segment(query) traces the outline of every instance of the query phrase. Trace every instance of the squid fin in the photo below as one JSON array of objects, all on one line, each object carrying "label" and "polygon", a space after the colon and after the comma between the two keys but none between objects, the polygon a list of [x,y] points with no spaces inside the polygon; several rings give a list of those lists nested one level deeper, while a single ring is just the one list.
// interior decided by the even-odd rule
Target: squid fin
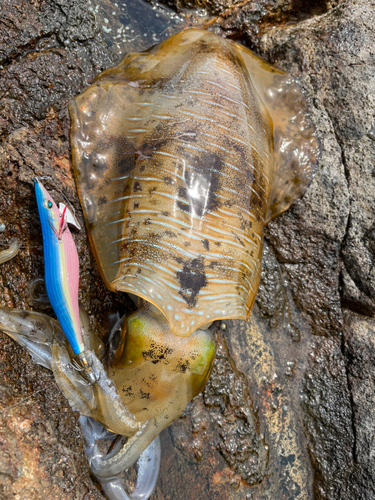
[{"label": "squid fin", "polygon": [[246,67],[256,91],[269,112],[273,125],[274,157],[273,177],[270,181],[271,185],[269,208],[265,221],[267,223],[278,215],[286,210],[303,195],[314,176],[320,151],[319,143],[315,134],[315,129],[309,116],[306,100],[301,88],[294,77],[276,69],[240,45],[236,44],[238,52]]}]

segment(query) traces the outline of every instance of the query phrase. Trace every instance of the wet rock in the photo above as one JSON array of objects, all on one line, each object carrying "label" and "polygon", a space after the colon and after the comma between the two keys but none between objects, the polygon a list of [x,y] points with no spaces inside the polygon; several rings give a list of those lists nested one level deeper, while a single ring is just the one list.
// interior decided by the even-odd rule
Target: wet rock
[{"label": "wet rock", "polygon": [[348,382],[352,397],[353,422],[354,438],[353,447],[354,469],[351,476],[355,479],[350,498],[360,498],[369,499],[375,497],[375,486],[373,478],[375,473],[374,452],[375,419],[373,401],[375,388],[374,383],[375,348],[374,341],[375,322],[348,311],[344,315],[345,324],[344,337],[344,349],[347,367]]},{"label": "wet rock", "polygon": [[94,76],[114,62],[114,57],[100,38],[95,36],[98,32],[94,17],[85,2],[56,0],[49,2],[8,2],[4,5],[0,22],[1,92],[0,135],[9,134],[15,130],[54,115],[66,109],[67,100],[88,86]]},{"label": "wet rock", "polygon": [[298,23],[309,18],[325,14],[338,5],[341,0],[316,0],[309,2],[298,0],[259,0],[255,1],[231,0],[162,0],[161,3],[181,13],[189,9],[203,9],[209,14],[218,17],[209,21],[208,25],[217,24],[232,38],[239,39],[245,36],[248,43],[257,45],[260,36],[272,29]]},{"label": "wet rock", "polygon": [[[176,448],[173,453],[174,460],[182,463],[180,467],[185,467],[184,480],[191,478],[194,468],[200,479],[197,488],[210,491],[210,498],[239,500],[251,494],[250,486],[261,483],[267,473],[268,449],[260,432],[259,423],[253,409],[253,404],[249,394],[247,380],[236,368],[228,352],[223,334],[218,330],[217,334],[218,348],[217,355],[209,381],[203,392],[190,403],[182,416],[168,431],[168,436],[163,436],[166,443],[170,438]],[[187,491],[181,484],[181,478],[172,486],[175,496],[170,498],[196,498],[197,493]],[[162,485],[157,490],[155,498],[161,498],[166,491]],[[165,465],[162,469],[162,482],[165,471]]]},{"label": "wet rock", "polygon": [[128,52],[145,50],[183,29],[187,24],[198,25],[200,20],[187,13],[178,13],[173,10],[165,8],[161,3],[155,2],[148,3],[144,0],[132,0],[128,2],[109,0],[89,0],[88,3],[95,17],[99,29],[105,41],[114,53],[122,57]]},{"label": "wet rock", "polygon": [[[283,54],[283,67],[305,74],[304,81],[313,87],[315,96],[314,106],[324,108],[336,139],[330,143],[338,146],[341,157],[341,182],[333,170],[319,187],[323,198],[331,197],[329,214],[336,212],[336,220],[327,220],[325,206],[323,218],[313,217],[313,213],[308,213],[309,222],[316,222],[315,233],[321,233],[339,243],[345,269],[357,288],[370,299],[374,299],[373,259],[371,233],[374,218],[375,204],[373,194],[375,183],[372,173],[373,165],[374,143],[368,136],[373,120],[374,79],[370,75],[373,59],[370,48],[374,42],[374,35],[368,26],[368,15],[372,15],[371,2],[360,2],[353,10],[349,1],[334,9],[329,15],[309,21],[307,30],[296,27],[290,29],[288,34],[269,34],[262,41],[262,51],[274,62],[279,63]],[[322,207],[314,195],[322,179],[318,176],[301,207],[302,211],[308,202],[308,209]],[[332,158],[324,158],[326,146],[323,141],[323,169]],[[341,196],[334,193],[333,189],[341,191]],[[294,213],[299,210],[297,205]],[[282,221],[276,221],[277,226]]]},{"label": "wet rock", "polygon": [[[217,340],[217,354],[210,378],[201,396],[209,416],[210,425],[216,425],[219,429],[210,432],[217,435],[217,448],[224,457],[232,470],[236,474],[246,483],[252,485],[263,482],[267,463],[267,447],[260,437],[259,424],[253,410],[253,405],[248,390],[248,383],[243,374],[238,371],[230,357],[222,334],[218,333]],[[205,430],[207,425],[202,418],[202,413],[198,408],[200,404],[197,400],[192,403],[196,408],[188,408],[186,413],[191,415],[191,426],[196,444],[200,437],[199,431]],[[197,457],[203,457],[202,451]]]},{"label": "wet rock", "polygon": [[282,276],[280,272],[280,267],[277,261],[272,258],[268,245],[265,245],[263,252],[262,263],[262,274],[256,299],[256,303],[262,317],[270,319],[270,326],[276,328],[278,324],[278,317],[283,314],[285,309],[287,306],[287,299],[282,280]]},{"label": "wet rock", "polygon": [[323,15],[327,13],[339,4],[341,0],[314,0],[310,2],[306,2],[298,0],[284,0],[262,1],[252,2],[244,2],[243,8],[239,9],[218,10],[216,7],[214,12],[220,15],[220,26],[231,38],[238,38],[240,29],[241,37],[244,37],[248,45],[255,48],[258,44],[259,38],[271,30],[300,23],[310,18]]},{"label": "wet rock", "polygon": [[342,265],[341,276],[341,289],[342,305],[344,308],[352,310],[360,314],[367,316],[375,316],[375,302],[358,288],[346,269]]},{"label": "wet rock", "polygon": [[352,410],[345,363],[340,338],[319,338],[311,345],[310,358],[305,381],[305,392],[303,400],[305,424],[309,435],[309,445],[314,473],[314,498],[345,499],[353,499],[350,492],[354,462],[352,453],[354,442],[354,430],[352,424]]},{"label": "wet rock", "polygon": [[[374,34],[371,28],[374,19],[373,2],[343,2],[324,16],[315,17],[298,25],[268,32],[257,45],[260,54],[279,67],[299,75],[308,96],[311,96],[311,110],[321,138],[322,156],[318,173],[306,195],[292,210],[270,224],[268,231],[269,241],[292,288],[292,295],[317,337],[306,370],[304,408],[311,460],[315,470],[314,483],[314,498],[344,499],[369,498],[373,495],[370,483],[375,481],[368,467],[370,458],[358,460],[355,451],[356,434],[361,431],[363,451],[372,441],[372,430],[360,423],[353,405],[354,399],[361,405],[365,404],[366,396],[354,379],[361,370],[369,371],[374,367],[369,358],[363,365],[360,359],[353,357],[349,366],[342,339],[351,329],[346,307],[361,314],[362,329],[372,330],[373,321],[368,317],[373,315],[373,260],[371,235],[375,213],[373,166],[374,143],[369,136],[373,121],[375,80],[370,76],[374,63],[373,54]],[[357,350],[366,349],[366,339],[360,347],[361,337],[357,335]]]}]

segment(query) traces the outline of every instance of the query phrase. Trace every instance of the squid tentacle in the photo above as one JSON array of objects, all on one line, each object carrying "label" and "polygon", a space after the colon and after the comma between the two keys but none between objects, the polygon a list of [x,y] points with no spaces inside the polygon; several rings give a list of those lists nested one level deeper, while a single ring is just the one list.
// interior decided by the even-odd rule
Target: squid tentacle
[{"label": "squid tentacle", "polygon": [[150,422],[146,421],[141,427],[133,436],[129,437],[127,442],[120,450],[116,449],[111,453],[104,457],[94,457],[90,464],[90,467],[93,473],[99,478],[107,478],[119,474],[120,472],[129,468],[136,462],[140,455],[140,451],[144,451],[140,446],[140,442],[151,426]]},{"label": "squid tentacle", "polygon": [[88,356],[90,360],[90,363],[96,378],[96,382],[102,391],[111,398],[112,406],[120,420],[135,432],[137,430],[134,437],[138,435],[140,431],[145,425],[138,421],[134,415],[129,411],[127,407],[122,401],[121,397],[115,384],[109,376],[108,378],[107,372],[93,351],[88,351]]},{"label": "squid tentacle", "polygon": [[46,368],[52,370],[51,364],[52,354],[51,347],[55,338],[62,340],[64,335],[60,327],[55,320],[44,314],[30,311],[0,308],[0,329],[28,351],[35,363],[45,367]]},{"label": "squid tentacle", "polygon": [[123,471],[128,469],[132,464],[132,460],[123,461],[121,467],[116,467],[116,470],[109,473],[107,466],[109,461],[115,460],[119,465],[118,457],[122,456],[129,450],[128,443],[136,438],[130,438],[127,444],[118,452],[118,446],[109,454],[105,456],[99,450],[96,441],[105,439],[114,440],[117,436],[108,431],[96,421],[89,417],[81,416],[79,420],[85,441],[85,451],[89,461],[91,470],[100,482],[108,500],[147,500],[152,494],[155,488],[159,474],[161,453],[160,440],[158,435],[147,448],[137,457],[138,472],[136,485],[134,491],[130,493],[127,492],[125,485],[119,474]]},{"label": "squid tentacle", "polygon": [[0,252],[0,264],[6,262],[10,260],[18,254],[19,250],[19,245],[18,240],[14,238],[10,242],[10,244],[9,248],[4,250]]}]

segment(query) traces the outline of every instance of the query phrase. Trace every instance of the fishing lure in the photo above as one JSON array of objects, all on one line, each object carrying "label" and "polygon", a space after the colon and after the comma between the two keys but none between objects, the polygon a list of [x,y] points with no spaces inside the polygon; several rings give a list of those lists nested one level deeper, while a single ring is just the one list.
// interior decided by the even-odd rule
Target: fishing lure
[{"label": "fishing lure", "polygon": [[83,365],[87,366],[88,362],[85,355],[80,323],[78,299],[79,279],[79,259],[75,243],[68,227],[67,218],[67,206],[61,211],[39,179],[35,177],[34,182],[37,202],[42,229],[45,267],[45,282],[47,293],[53,309],[75,355],[79,358]]}]

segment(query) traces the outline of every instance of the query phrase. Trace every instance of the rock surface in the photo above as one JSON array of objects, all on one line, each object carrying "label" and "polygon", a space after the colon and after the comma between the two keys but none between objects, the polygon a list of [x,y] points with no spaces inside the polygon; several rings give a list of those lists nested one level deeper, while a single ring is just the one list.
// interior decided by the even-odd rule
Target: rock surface
[{"label": "rock surface", "polygon": [[[208,388],[190,404],[183,416],[162,435],[163,455],[161,475],[154,500],[230,499],[241,500],[323,499],[336,500],[372,499],[375,495],[374,429],[375,229],[375,102],[375,4],[373,0],[293,2],[289,0],[233,1],[229,0],[207,1],[173,3],[174,8],[202,7],[216,16],[205,25],[229,38],[241,40],[276,67],[298,75],[306,92],[323,150],[317,175],[303,199],[268,226],[261,287],[250,322],[227,321],[218,333],[220,350]],[[103,0],[96,19],[85,0],[0,0],[0,222],[6,225],[0,237],[0,248],[6,248],[13,236],[22,244],[19,256],[0,267],[1,304],[21,309],[38,307],[28,294],[28,282],[43,275],[42,243],[32,180],[35,175],[50,175],[49,187],[54,196],[66,196],[83,222],[70,166],[68,100],[90,84],[95,75],[113,64],[129,44],[124,37],[110,50],[98,27],[105,25],[106,12],[117,12],[115,2]],[[70,409],[47,370],[34,366],[29,357],[5,335],[0,336],[0,497],[5,500],[70,499],[102,499],[91,479],[85,461],[76,414]],[[109,328],[110,314],[131,308],[125,298],[109,293],[102,284],[84,232],[75,233],[81,264],[81,299],[89,314],[92,325],[103,337]],[[192,18],[183,20],[168,25],[171,31],[195,22]],[[114,33],[103,31],[108,42]]]}]

